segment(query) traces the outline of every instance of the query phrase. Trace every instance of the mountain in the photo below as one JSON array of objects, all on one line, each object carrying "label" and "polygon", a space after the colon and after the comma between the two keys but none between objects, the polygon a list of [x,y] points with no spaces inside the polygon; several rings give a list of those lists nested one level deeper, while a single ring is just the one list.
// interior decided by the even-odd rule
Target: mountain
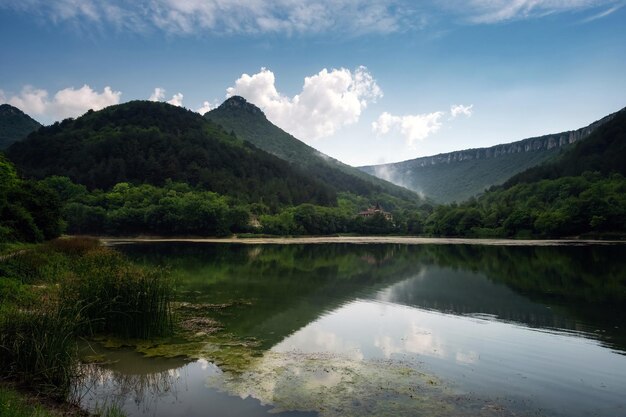
[{"label": "mountain", "polygon": [[91,111],[76,119],[68,119],[41,129],[9,147],[6,154],[15,164],[23,176],[34,178],[42,178],[53,175],[65,176],[92,189],[109,189],[118,182],[145,183],[161,185],[168,179],[193,185],[247,202],[262,202],[273,208],[304,203],[327,205],[337,205],[335,192],[329,187],[313,179],[284,161],[228,134],[220,127],[194,112],[167,104],[144,101],[135,101],[109,107],[97,112]]},{"label": "mountain", "polygon": [[585,172],[596,172],[605,176],[616,172],[626,177],[626,126],[626,108],[603,119],[601,125],[596,127],[592,133],[584,140],[569,148],[561,156],[550,162],[531,168],[512,177],[504,183],[504,188],[509,188],[517,184],[534,182],[581,175]]},{"label": "mountain", "polygon": [[205,118],[222,126],[225,130],[234,132],[237,136],[274,155],[298,167],[307,174],[330,187],[337,192],[346,191],[375,198],[382,193],[398,198],[413,201],[420,201],[418,195],[404,188],[367,174],[355,168],[342,163],[326,155],[307,145],[270,122],[260,109],[239,96],[232,96],[217,108],[205,114]]},{"label": "mountain", "polygon": [[27,135],[41,127],[42,125],[30,117],[17,108],[7,104],[0,104],[0,150],[5,149],[13,143],[20,140],[24,139]]},{"label": "mountain", "polygon": [[559,156],[538,166],[526,170],[513,176],[502,185],[493,187],[477,198],[473,198],[460,204],[439,205],[425,221],[425,230],[434,235],[479,237],[515,237],[519,238],[546,237],[575,237],[580,236],[622,239],[626,236],[626,138],[626,109],[612,115],[584,139],[565,148]]},{"label": "mountain", "polygon": [[617,113],[614,113],[581,129],[522,140],[515,142],[493,146],[488,148],[468,149],[395,163],[358,167],[363,171],[424,194],[435,201],[441,203],[459,202],[467,199],[494,185],[502,184],[514,175],[556,157],[572,144],[587,137],[598,128],[615,117]]}]

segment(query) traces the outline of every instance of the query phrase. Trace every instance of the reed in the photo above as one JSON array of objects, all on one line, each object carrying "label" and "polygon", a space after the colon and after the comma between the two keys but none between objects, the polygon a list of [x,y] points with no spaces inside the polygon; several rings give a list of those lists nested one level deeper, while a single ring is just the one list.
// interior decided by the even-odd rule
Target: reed
[{"label": "reed", "polygon": [[118,252],[101,246],[93,239],[81,238],[57,240],[4,260],[0,265],[0,327],[0,378],[9,378],[35,390],[57,398],[67,399],[72,382],[78,375],[76,338],[81,336],[108,335],[125,338],[146,339],[169,335],[173,328],[170,306],[173,286],[165,269],[144,268],[134,264]]},{"label": "reed", "polygon": [[81,328],[81,332],[88,335],[104,334],[127,338],[138,338],[145,339],[169,335],[172,330],[172,319],[170,307],[170,301],[172,297],[172,286],[165,270],[157,268],[148,269],[131,263],[119,253],[110,249],[101,247],[90,251],[76,261],[73,274],[68,277],[61,287],[61,301],[65,306],[78,308],[86,327]]},{"label": "reed", "polygon": [[76,323],[64,312],[53,306],[43,306],[33,310],[22,310],[15,308],[4,309],[0,317],[0,371],[2,375],[32,388],[41,393],[60,399],[65,399],[70,391],[72,379],[77,376],[77,370],[75,334]]}]

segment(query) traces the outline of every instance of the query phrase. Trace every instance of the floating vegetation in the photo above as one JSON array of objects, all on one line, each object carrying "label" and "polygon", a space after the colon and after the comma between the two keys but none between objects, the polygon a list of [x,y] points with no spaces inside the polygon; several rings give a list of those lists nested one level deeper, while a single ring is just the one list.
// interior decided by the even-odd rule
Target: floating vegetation
[{"label": "floating vegetation", "polygon": [[243,398],[252,397],[264,404],[274,406],[273,412],[294,411],[317,412],[321,417],[374,415],[379,416],[412,416],[416,415],[433,416],[507,416],[502,407],[490,402],[479,401],[475,403],[446,386],[437,378],[418,369],[415,363],[395,360],[361,360],[325,353],[313,354],[293,351],[284,353],[278,352],[268,352],[261,358],[257,358],[246,371],[240,373],[228,372],[211,376],[206,385]]}]

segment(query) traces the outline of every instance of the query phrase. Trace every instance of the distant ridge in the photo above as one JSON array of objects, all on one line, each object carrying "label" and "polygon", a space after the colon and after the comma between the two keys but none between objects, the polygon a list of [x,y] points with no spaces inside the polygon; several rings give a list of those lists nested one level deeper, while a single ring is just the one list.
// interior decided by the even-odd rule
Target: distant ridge
[{"label": "distant ridge", "polygon": [[615,112],[581,129],[536,137],[490,147],[463,150],[394,163],[358,167],[363,171],[394,183],[424,194],[439,203],[459,202],[467,199],[494,185],[502,184],[514,175],[544,162],[558,155],[562,149],[587,137],[599,127],[613,119],[620,112]]},{"label": "distant ridge", "polygon": [[27,135],[41,127],[41,124],[17,108],[8,104],[2,104],[0,107],[0,150],[3,150],[9,147],[14,142],[24,139]]},{"label": "distant ridge", "polygon": [[343,163],[313,148],[271,123],[260,109],[239,96],[233,96],[228,99],[217,108],[205,114],[205,118],[220,125],[227,131],[232,131],[240,138],[294,165],[312,177],[339,192],[346,191],[373,197],[382,193],[398,198],[415,201],[421,201],[420,197],[412,191],[375,177]]}]

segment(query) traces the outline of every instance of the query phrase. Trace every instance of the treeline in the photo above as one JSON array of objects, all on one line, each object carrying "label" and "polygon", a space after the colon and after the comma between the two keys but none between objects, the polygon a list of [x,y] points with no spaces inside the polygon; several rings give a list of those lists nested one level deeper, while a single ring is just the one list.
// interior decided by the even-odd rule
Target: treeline
[{"label": "treeline", "polygon": [[475,237],[556,237],[577,236],[585,234],[600,235],[623,235],[626,231],[626,180],[621,174],[615,173],[605,177],[598,173],[587,172],[579,176],[548,179],[530,183],[520,183],[509,188],[493,189],[477,199],[472,199],[464,203],[438,206],[426,220],[425,227],[426,232],[433,235]]},{"label": "treeline", "polygon": [[56,237],[63,231],[63,225],[61,218],[61,209],[62,205],[58,195],[44,183],[40,181],[26,180],[19,178],[13,165],[0,152],[0,243],[11,242],[38,242]]},{"label": "treeline", "polygon": [[387,234],[417,232],[416,225],[420,224],[418,210],[427,213],[433,209],[427,204],[419,208],[387,195],[381,195],[380,200],[384,206],[393,208],[394,217],[390,220],[381,214],[366,219],[356,214],[371,205],[368,198],[349,193],[340,193],[338,207],[326,207],[307,203],[274,211],[264,203],[247,203],[216,193],[207,191],[182,183],[176,183],[169,180],[161,187],[146,184],[134,185],[127,183],[118,183],[109,191],[89,190],[83,185],[73,183],[69,178],[54,176],[42,180],[42,185],[53,191],[63,202],[62,214],[68,234],[136,235],[141,234],[168,235],[224,236],[236,233],[260,233],[276,235],[323,235],[345,233],[374,234]]}]

